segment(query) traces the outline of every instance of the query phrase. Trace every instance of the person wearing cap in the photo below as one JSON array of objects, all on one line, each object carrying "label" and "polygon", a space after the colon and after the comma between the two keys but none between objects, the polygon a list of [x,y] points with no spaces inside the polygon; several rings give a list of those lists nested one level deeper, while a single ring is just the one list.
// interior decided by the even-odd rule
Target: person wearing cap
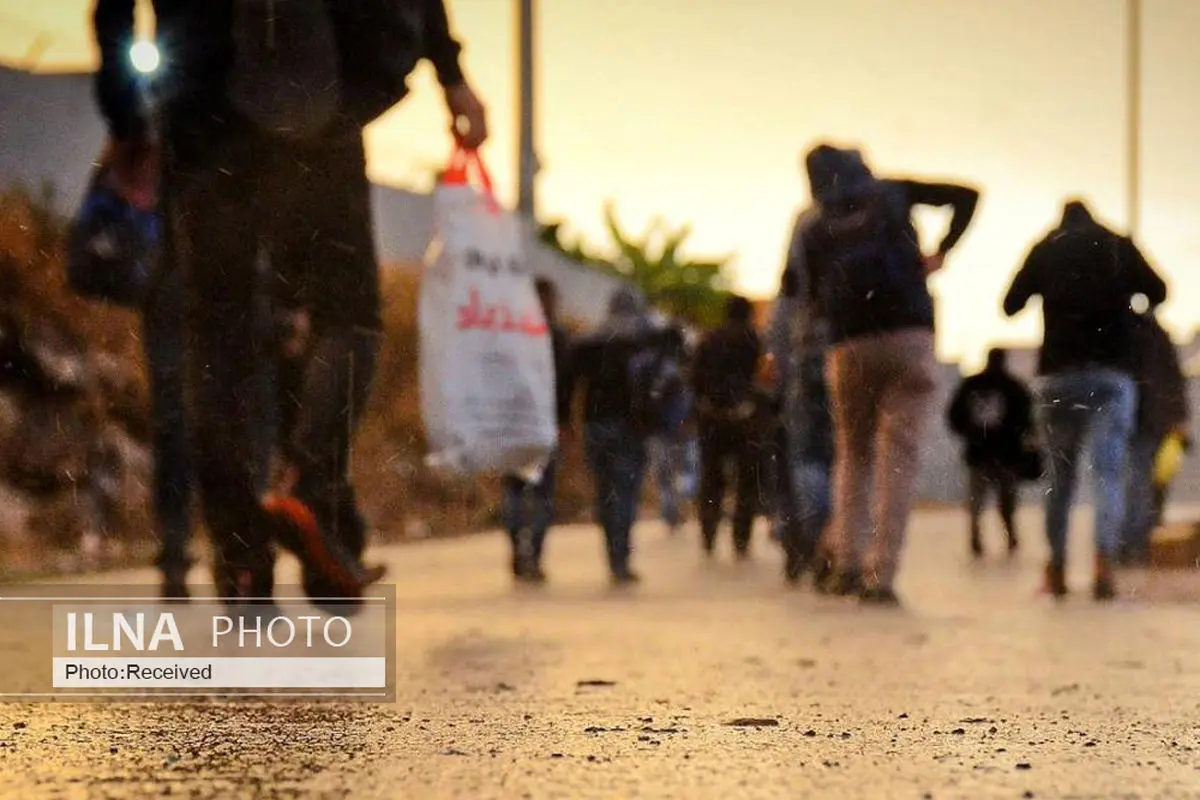
[{"label": "person wearing cap", "polygon": [[[835,432],[835,452],[833,513],[827,537],[834,568],[820,589],[836,595],[856,594],[866,603],[893,605],[899,603],[893,587],[920,468],[921,443],[937,383],[937,364],[934,349],[934,306],[926,282],[966,231],[978,202],[978,191],[956,184],[876,178],[858,151],[822,144],[809,151],[805,163],[816,213],[799,241],[808,273],[809,290],[828,325],[830,348],[825,368]],[[947,234],[930,255],[923,254],[911,215],[916,206],[950,207],[953,212]]]},{"label": "person wearing cap", "polygon": [[1046,494],[1046,531],[1052,553],[1046,568],[1046,591],[1058,598],[1068,593],[1065,575],[1069,519],[1083,444],[1089,442],[1095,490],[1095,565],[1093,595],[1096,600],[1111,600],[1116,594],[1112,568],[1119,549],[1126,508],[1126,466],[1138,408],[1138,390],[1133,363],[1138,357],[1136,334],[1138,323],[1130,304],[1140,294],[1152,309],[1166,300],[1167,287],[1131,239],[1100,224],[1080,200],[1066,203],[1060,224],[1033,247],[1011,284],[1002,308],[1008,317],[1020,313],[1034,296],[1041,296],[1044,336],[1039,356],[1037,396],[1042,438],[1048,456],[1049,488]]}]

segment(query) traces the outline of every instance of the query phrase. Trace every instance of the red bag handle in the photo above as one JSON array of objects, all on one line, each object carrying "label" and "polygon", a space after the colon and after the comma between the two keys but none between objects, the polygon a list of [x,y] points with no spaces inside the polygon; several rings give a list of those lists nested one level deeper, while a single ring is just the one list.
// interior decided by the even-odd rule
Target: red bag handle
[{"label": "red bag handle", "polygon": [[493,183],[489,172],[483,162],[478,150],[466,148],[456,143],[448,165],[441,178],[441,184],[451,186],[472,186],[471,174],[472,170],[484,197],[493,212],[498,212],[500,208],[495,196]]}]

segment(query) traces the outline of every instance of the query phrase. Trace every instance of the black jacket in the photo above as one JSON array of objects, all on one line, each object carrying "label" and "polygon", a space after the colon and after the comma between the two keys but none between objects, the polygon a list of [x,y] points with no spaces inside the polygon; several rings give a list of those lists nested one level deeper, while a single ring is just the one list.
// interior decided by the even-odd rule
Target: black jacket
[{"label": "black jacket", "polygon": [[1019,461],[1024,441],[1032,427],[1032,400],[1029,392],[1021,382],[1002,369],[989,369],[965,379],[960,385],[948,409],[947,420],[951,429],[964,440],[966,462],[973,467],[989,464],[1014,465]]},{"label": "black jacket", "polygon": [[729,410],[754,397],[755,379],[761,353],[761,342],[755,329],[749,325],[727,324],[708,333],[699,344],[692,363],[692,384],[698,406],[702,412],[706,408]]},{"label": "black jacket", "polygon": [[[327,0],[339,51],[343,112],[361,125],[371,121],[400,100],[406,91],[404,79],[421,56],[433,62],[442,85],[452,86],[464,80],[458,61],[460,46],[450,35],[444,0]],[[169,101],[193,113],[222,110],[233,53],[232,30],[233,0],[153,0],[158,45],[163,54],[163,89]],[[97,0],[92,18],[101,62],[96,77],[96,90],[100,108],[114,138],[124,140],[141,133],[148,124],[128,52],[133,41],[135,0]]]},{"label": "black jacket", "polygon": [[1166,331],[1153,315],[1136,315],[1134,323],[1135,373],[1139,390],[1139,403],[1136,427],[1138,434],[1156,440],[1168,434],[1175,428],[1186,424],[1190,417],[1187,381],[1182,371],[1177,348]]},{"label": "black jacket", "polygon": [[1038,371],[1045,376],[1085,368],[1110,368],[1133,374],[1136,344],[1133,315],[1130,311],[1131,297],[1142,293],[1154,308],[1166,300],[1166,286],[1134,243],[1090,219],[1059,227],[1034,246],[1012,284],[1002,306],[1009,317],[1021,311],[1032,297],[1040,295],[1043,302],[1044,336]]},{"label": "black jacket", "polygon": [[595,333],[576,342],[570,351],[569,385],[564,389],[568,404],[576,391],[584,391],[583,414],[586,423],[607,422],[632,419],[633,401],[630,379],[631,359],[646,347],[668,347],[675,339],[675,333],[667,329],[648,329],[639,334],[612,334],[605,332]]},{"label": "black jacket", "polygon": [[799,232],[801,252],[808,278],[807,296],[818,300],[820,317],[828,320],[832,343],[909,328],[934,329],[934,308],[918,238],[912,218],[915,206],[951,207],[953,211],[949,229],[936,251],[944,256],[963,236],[973,217],[980,196],[976,190],[964,186],[908,180],[880,180],[873,217],[864,217],[867,224],[850,232],[841,227],[838,216],[822,209],[805,220]]}]

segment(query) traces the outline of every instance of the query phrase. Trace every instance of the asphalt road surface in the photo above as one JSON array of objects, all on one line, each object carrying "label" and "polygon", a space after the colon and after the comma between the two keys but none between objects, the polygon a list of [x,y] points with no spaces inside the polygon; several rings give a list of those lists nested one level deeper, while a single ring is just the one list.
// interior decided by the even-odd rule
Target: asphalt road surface
[{"label": "asphalt road surface", "polygon": [[[1200,592],[1192,575],[1126,575],[1127,601],[1098,608],[1086,595],[1091,557],[1085,536],[1076,537],[1073,581],[1080,593],[1060,605],[1036,594],[1043,551],[1038,515],[1026,514],[1026,549],[1012,562],[1000,554],[1001,536],[992,531],[992,555],[980,564],[969,563],[961,514],[925,511],[915,521],[899,587],[907,603],[903,610],[868,609],[782,585],[777,548],[760,537],[751,563],[733,564],[726,540],[715,562],[702,560],[695,530],[672,537],[652,523],[638,530],[636,564],[646,581],[633,591],[608,588],[597,531],[584,527],[553,531],[546,565],[552,582],[541,590],[514,588],[505,573],[507,543],[500,534],[380,549],[398,590],[398,691],[395,705],[241,704],[149,705],[0,704],[0,797],[86,797],[623,798],[627,797],[1200,798]],[[112,583],[154,582],[153,572],[143,571],[98,578]]]}]

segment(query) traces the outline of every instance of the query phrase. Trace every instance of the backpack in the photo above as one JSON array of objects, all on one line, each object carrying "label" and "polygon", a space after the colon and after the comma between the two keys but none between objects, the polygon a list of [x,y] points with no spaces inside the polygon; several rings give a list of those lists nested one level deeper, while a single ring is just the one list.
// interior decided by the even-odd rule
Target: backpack
[{"label": "backpack", "polygon": [[289,138],[309,138],[318,133],[332,121],[340,106],[340,62],[333,21],[327,0],[234,0],[232,31],[234,53],[228,96],[235,109],[263,131]]},{"label": "backpack", "polygon": [[816,303],[822,318],[837,324],[844,320],[876,317],[885,311],[912,280],[911,270],[919,270],[921,255],[905,211],[894,194],[882,188],[868,205],[822,210],[818,220],[810,229],[810,243],[815,256],[809,270],[808,297]]},{"label": "backpack", "polygon": [[628,377],[631,405],[631,416],[638,431],[646,436],[670,435],[679,431],[691,410],[691,401],[679,360],[672,357],[660,344],[646,344],[637,349],[628,361]]}]

